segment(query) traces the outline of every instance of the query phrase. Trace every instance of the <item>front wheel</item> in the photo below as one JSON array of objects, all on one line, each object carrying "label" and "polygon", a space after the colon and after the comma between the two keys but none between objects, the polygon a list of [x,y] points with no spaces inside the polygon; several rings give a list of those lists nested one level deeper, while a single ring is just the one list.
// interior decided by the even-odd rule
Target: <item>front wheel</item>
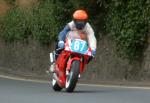
[{"label": "front wheel", "polygon": [[[58,84],[56,80],[55,80],[53,76],[52,82],[52,86],[54,91],[61,91],[62,89]],[[53,75],[55,75],[54,73]]]},{"label": "front wheel", "polygon": [[78,81],[78,77],[80,70],[80,61],[76,60],[72,62],[71,69],[69,74],[66,79],[66,91],[69,92],[73,92],[74,88],[75,89],[77,81]]}]

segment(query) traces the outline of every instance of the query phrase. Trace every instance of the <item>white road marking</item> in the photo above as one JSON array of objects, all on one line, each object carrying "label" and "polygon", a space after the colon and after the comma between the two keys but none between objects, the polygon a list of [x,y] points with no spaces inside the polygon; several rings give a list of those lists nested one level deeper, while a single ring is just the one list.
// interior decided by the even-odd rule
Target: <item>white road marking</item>
[{"label": "white road marking", "polygon": [[[150,87],[146,87],[134,86],[125,86],[111,85],[107,85],[93,84],[80,84],[80,83],[77,85],[81,86],[85,86],[96,87],[100,87],[113,88],[117,88],[130,89],[139,89],[150,90]],[[3,75],[0,75],[0,78],[4,78],[14,80],[16,80],[28,82],[41,83],[46,83],[44,84],[50,83],[52,83],[47,81],[41,80],[35,80],[20,78],[16,77],[12,77]]]},{"label": "white road marking", "polygon": [[2,78],[14,80],[23,81],[30,82],[43,83],[50,83],[48,81],[40,80],[35,80],[22,78],[16,77],[7,76],[3,75],[0,75],[0,78]]},{"label": "white road marking", "polygon": [[129,89],[137,89],[150,90],[150,87],[144,86],[143,87],[137,86],[125,86],[121,85],[123,86],[117,85],[107,85],[93,84],[80,84],[78,85],[84,86],[88,86],[97,87],[101,87],[112,88],[116,88]]}]

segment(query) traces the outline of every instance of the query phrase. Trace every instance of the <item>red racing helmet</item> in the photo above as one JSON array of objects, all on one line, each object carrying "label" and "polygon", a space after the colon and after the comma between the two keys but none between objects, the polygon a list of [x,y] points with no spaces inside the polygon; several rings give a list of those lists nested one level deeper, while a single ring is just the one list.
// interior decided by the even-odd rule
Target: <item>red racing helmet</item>
[{"label": "red racing helmet", "polygon": [[85,10],[76,10],[73,14],[73,19],[78,20],[87,20],[88,18],[88,16]]},{"label": "red racing helmet", "polygon": [[86,24],[87,23],[88,15],[85,10],[76,10],[73,14],[73,18],[75,25],[77,29],[81,29],[84,28],[84,27]]}]

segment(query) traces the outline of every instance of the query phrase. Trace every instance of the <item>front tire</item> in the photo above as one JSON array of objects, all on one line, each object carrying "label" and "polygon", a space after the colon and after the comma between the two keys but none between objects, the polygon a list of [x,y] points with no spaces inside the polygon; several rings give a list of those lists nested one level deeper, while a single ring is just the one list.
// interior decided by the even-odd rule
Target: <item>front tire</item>
[{"label": "front tire", "polygon": [[73,92],[76,86],[76,84],[78,81],[78,77],[80,70],[80,61],[79,61],[76,60],[72,62],[71,69],[69,74],[66,79],[66,91],[69,92]]},{"label": "front tire", "polygon": [[[52,86],[54,91],[61,91],[62,89],[58,84],[56,80],[55,80],[53,76],[52,82]],[[55,75],[54,73],[53,75]]]}]

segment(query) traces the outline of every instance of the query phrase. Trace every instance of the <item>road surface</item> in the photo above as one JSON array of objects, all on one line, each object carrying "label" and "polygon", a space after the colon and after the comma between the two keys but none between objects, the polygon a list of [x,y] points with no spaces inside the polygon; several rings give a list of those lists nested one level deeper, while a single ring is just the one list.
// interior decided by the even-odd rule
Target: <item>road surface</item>
[{"label": "road surface", "polygon": [[0,78],[0,103],[150,103],[150,89],[146,88],[137,88],[117,87],[105,86],[77,85],[77,88],[76,88],[74,93],[66,93],[64,90],[60,92],[54,92],[51,87],[51,84],[49,83],[43,83],[27,81],[13,80],[12,79]]}]

